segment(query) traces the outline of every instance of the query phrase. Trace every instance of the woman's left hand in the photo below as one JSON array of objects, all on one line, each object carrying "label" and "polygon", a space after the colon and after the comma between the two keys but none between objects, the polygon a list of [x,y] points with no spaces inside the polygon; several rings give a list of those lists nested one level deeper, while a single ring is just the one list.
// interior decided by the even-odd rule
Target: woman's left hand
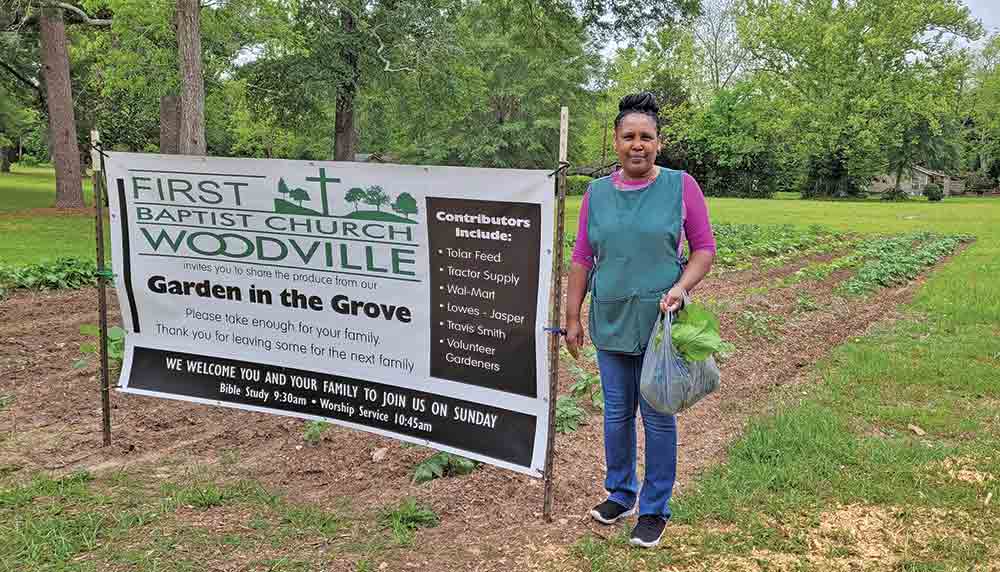
[{"label": "woman's left hand", "polygon": [[661,299],[660,304],[660,308],[663,313],[676,312],[681,309],[685,298],[687,295],[685,289],[679,286],[673,286]]}]

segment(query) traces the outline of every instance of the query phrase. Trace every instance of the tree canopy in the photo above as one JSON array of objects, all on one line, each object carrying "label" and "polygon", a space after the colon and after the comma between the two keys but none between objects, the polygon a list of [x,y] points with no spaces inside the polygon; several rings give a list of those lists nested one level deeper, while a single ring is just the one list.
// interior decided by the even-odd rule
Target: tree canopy
[{"label": "tree canopy", "polygon": [[[426,2],[339,0],[216,0],[200,5],[206,143],[209,155],[353,160],[356,153],[375,153],[398,162],[515,168],[548,168],[556,162],[559,107],[570,107],[570,162],[594,169],[613,160],[611,126],[621,96],[645,89],[657,95],[661,105],[662,164],[691,171],[709,194],[766,197],[779,190],[799,191],[808,196],[846,196],[863,193],[875,176],[904,174],[919,165],[949,172],[996,177],[1000,169],[1000,40],[996,35],[976,44],[983,31],[960,0],[657,0],[641,3],[606,0],[433,0]],[[162,98],[179,93],[176,3],[129,0],[82,0],[65,4],[73,102],[82,157],[92,128],[100,129],[105,147],[134,151],[159,150]],[[0,10],[0,147],[7,162],[26,156],[48,161],[47,111],[37,23],[40,0],[17,0],[17,10]],[[353,188],[344,199],[380,209],[394,200]],[[400,194],[393,207],[408,209]]]}]

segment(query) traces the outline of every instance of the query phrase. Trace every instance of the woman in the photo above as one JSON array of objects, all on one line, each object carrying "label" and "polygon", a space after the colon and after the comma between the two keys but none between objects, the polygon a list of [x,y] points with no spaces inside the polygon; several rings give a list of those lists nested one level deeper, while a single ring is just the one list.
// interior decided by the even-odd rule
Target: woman
[{"label": "woman", "polygon": [[[688,293],[709,271],[716,249],[704,198],[696,181],[690,175],[654,165],[660,147],[657,103],[651,93],[626,95],[619,104],[620,112],[615,120],[614,145],[621,168],[610,176],[592,182],[583,200],[570,273],[566,322],[567,342],[574,351],[585,341],[579,312],[589,285],[591,295],[589,334],[596,347],[605,402],[604,419],[607,499],[589,512],[593,518],[608,525],[634,513],[637,499],[639,519],[631,534],[631,544],[644,547],[657,546],[670,515],[669,503],[676,474],[676,426],[674,416],[657,413],[641,398],[639,383],[644,350],[659,313],[678,311]],[[646,442],[645,479],[639,495],[636,473],[636,408],[641,407]],[[684,265],[681,246],[686,236],[691,259]]]}]

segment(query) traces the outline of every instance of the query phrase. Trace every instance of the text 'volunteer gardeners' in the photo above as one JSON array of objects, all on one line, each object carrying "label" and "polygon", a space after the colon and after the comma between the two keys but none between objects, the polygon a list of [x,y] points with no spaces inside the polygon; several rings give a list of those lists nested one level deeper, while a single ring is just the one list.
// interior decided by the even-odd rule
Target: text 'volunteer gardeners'
[{"label": "text 'volunteer gardeners'", "polygon": [[[669,503],[676,476],[677,440],[675,416],[658,413],[639,394],[643,353],[660,311],[678,311],[687,292],[695,287],[709,271],[716,249],[705,200],[697,182],[689,174],[660,167],[654,163],[660,150],[658,106],[651,93],[629,95],[621,100],[614,130],[614,145],[621,168],[611,175],[592,182],[583,200],[569,283],[566,322],[567,342],[574,351],[585,341],[579,312],[589,284],[591,295],[589,334],[598,351],[597,356],[605,402],[604,427],[607,472],[605,482],[608,498],[590,511],[592,518],[609,525],[635,513],[638,504],[639,517],[629,542],[647,548],[658,544],[670,515]],[[645,476],[640,494],[636,473],[636,407],[641,407],[645,438]],[[690,260],[684,263],[681,246],[686,238],[691,253]]]}]

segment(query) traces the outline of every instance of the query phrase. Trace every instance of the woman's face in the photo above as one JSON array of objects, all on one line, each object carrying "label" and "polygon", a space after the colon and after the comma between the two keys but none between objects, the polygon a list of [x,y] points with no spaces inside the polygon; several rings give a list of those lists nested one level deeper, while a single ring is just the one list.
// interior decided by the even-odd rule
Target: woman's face
[{"label": "woman's face", "polygon": [[615,130],[614,147],[620,163],[626,175],[633,178],[640,178],[647,175],[654,165],[656,157],[660,149],[660,144],[657,133],[655,120],[651,116],[641,113],[628,113],[621,121]]}]

